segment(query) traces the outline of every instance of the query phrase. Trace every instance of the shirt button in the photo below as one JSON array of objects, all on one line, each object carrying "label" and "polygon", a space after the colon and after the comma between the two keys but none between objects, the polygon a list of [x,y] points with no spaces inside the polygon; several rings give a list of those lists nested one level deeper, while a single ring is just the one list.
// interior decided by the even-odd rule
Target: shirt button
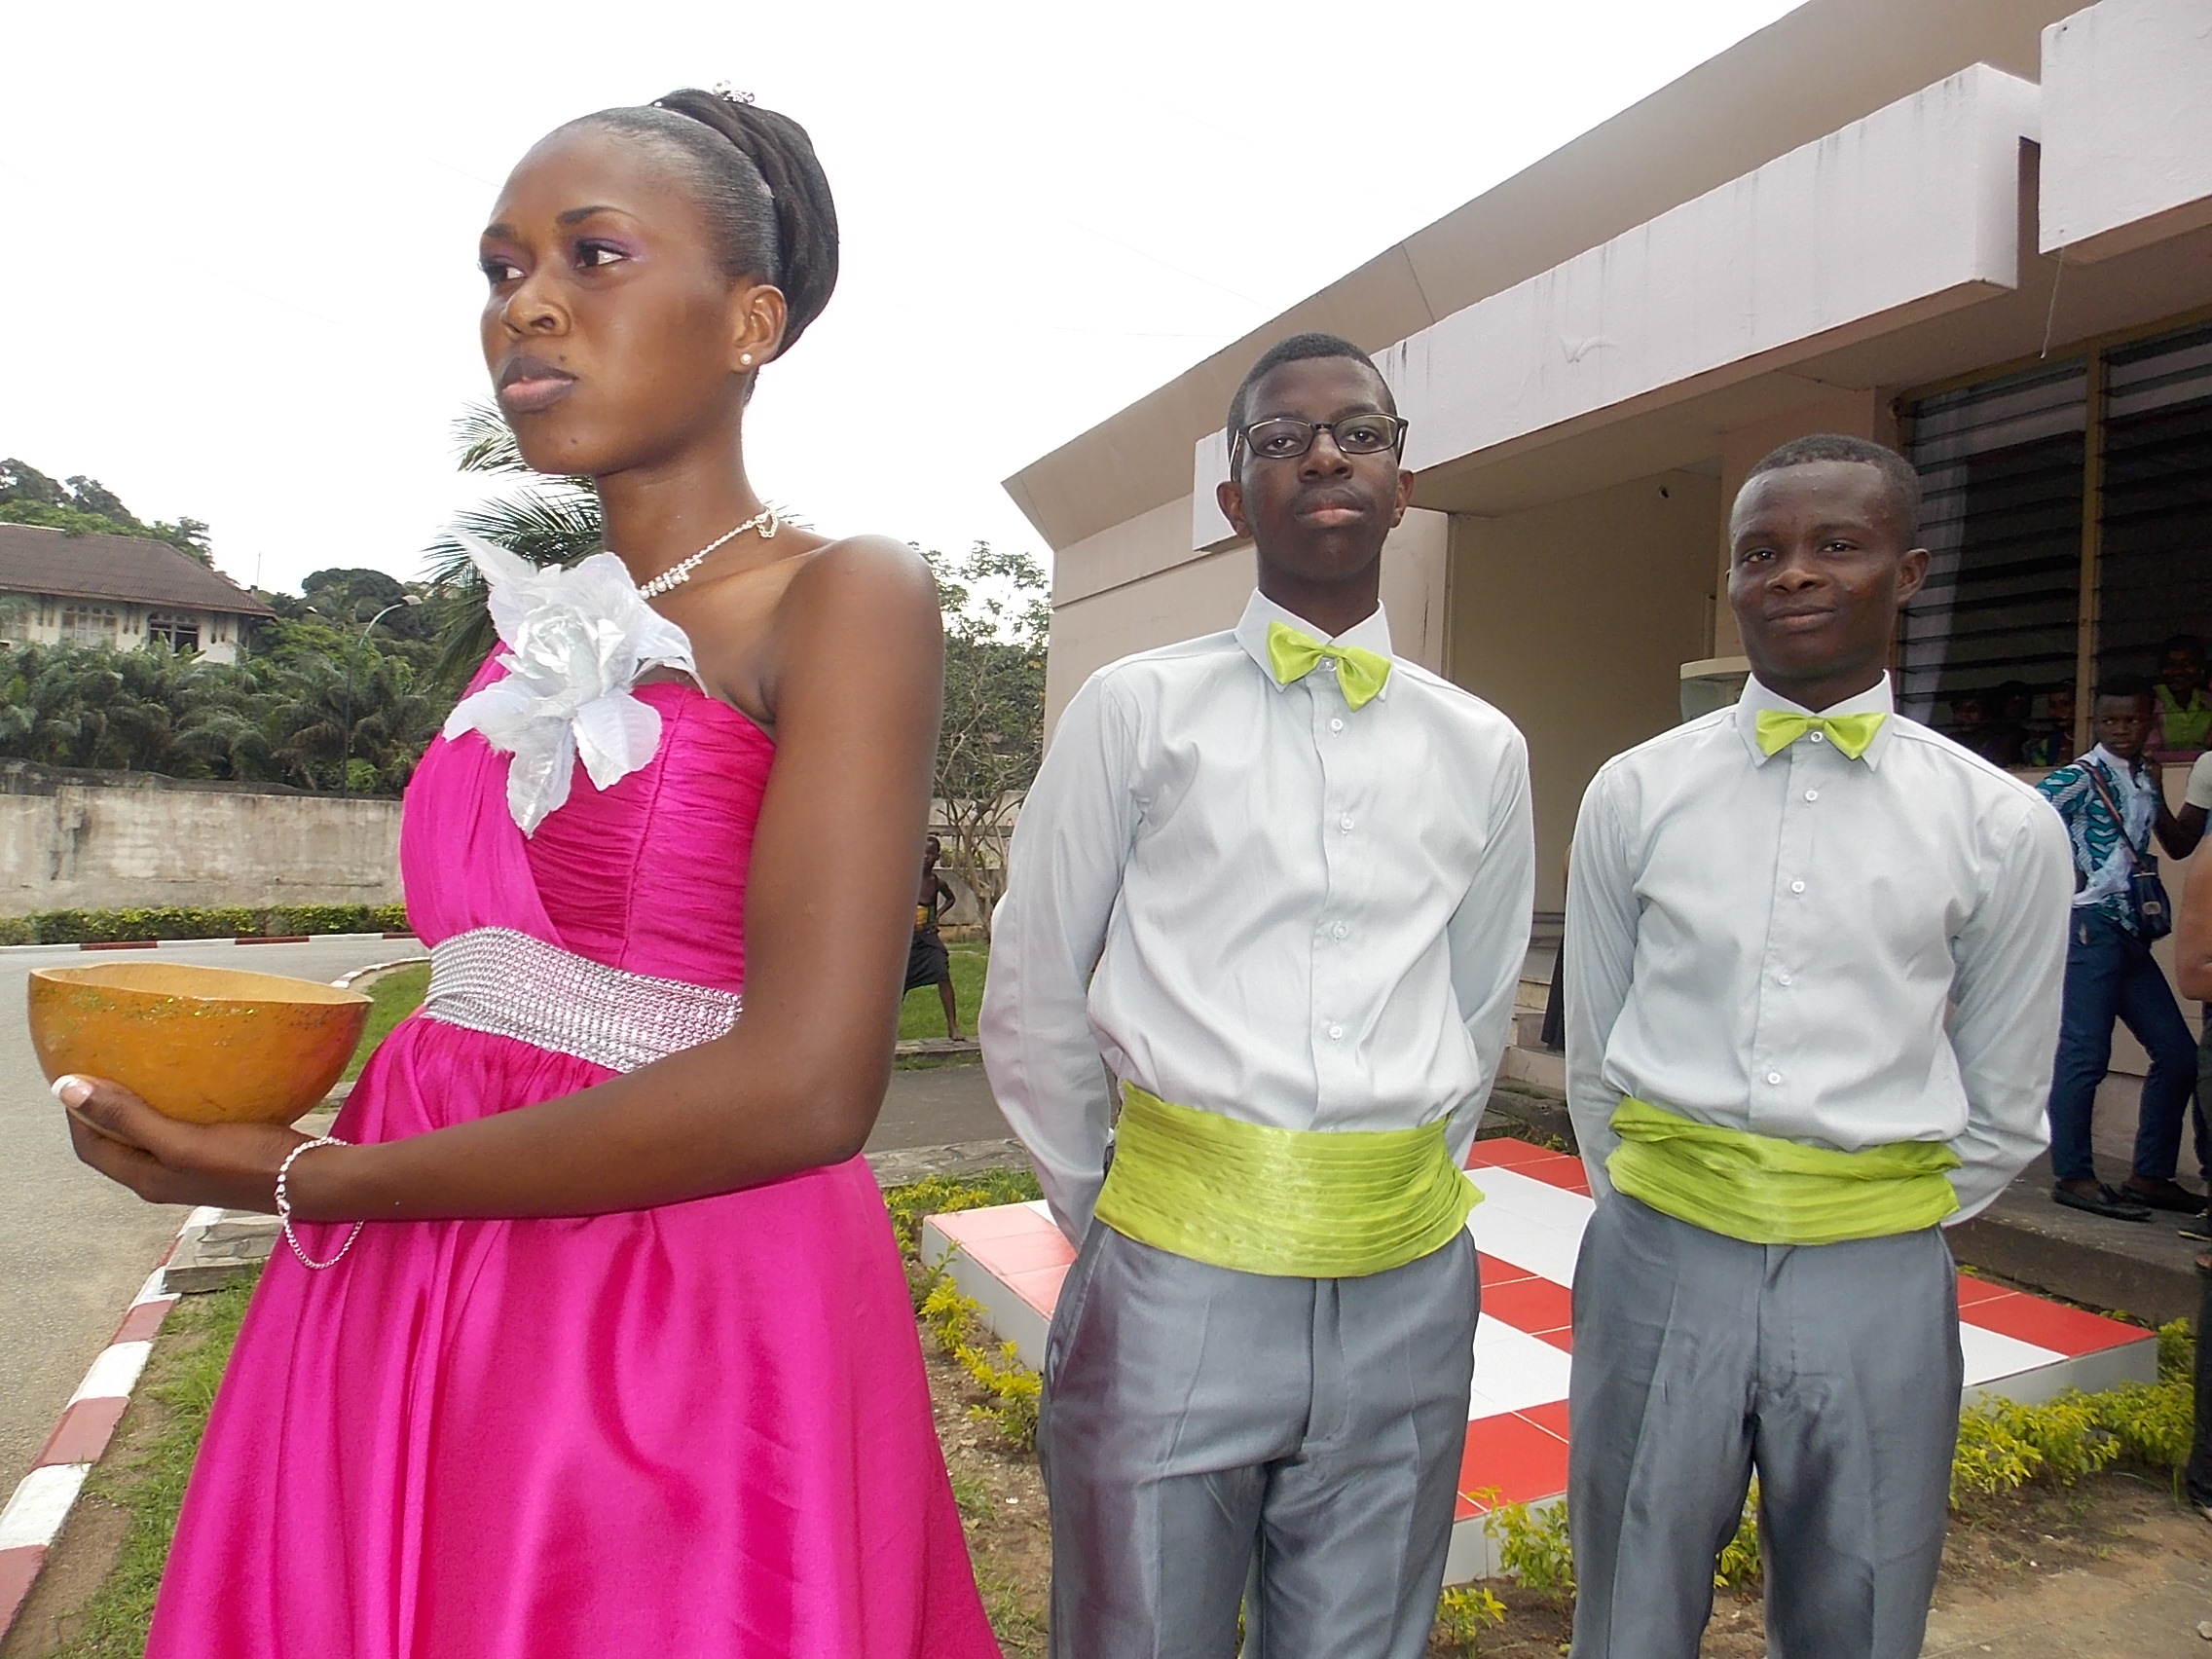
[{"label": "shirt button", "polygon": [[1348,933],[1348,925],[1339,921],[1333,928],[1333,937],[1339,940],[1345,939]]},{"label": "shirt button", "polygon": [[1346,814],[1340,818],[1340,829],[1344,831],[1350,831],[1354,826],[1354,821],[1351,815]]},{"label": "shirt button", "polygon": [[1332,1024],[1328,1029],[1328,1035],[1331,1041],[1340,1041],[1344,1035],[1344,1027],[1340,1024]]},{"label": "shirt button", "polygon": [[1792,978],[1790,975],[1787,974],[1778,975],[1778,982],[1785,987],[1789,986],[1792,982]]},{"label": "shirt button", "polygon": [[1820,793],[1816,790],[1807,790],[1804,793],[1804,799],[1808,802],[1817,801]]},{"label": "shirt button", "polygon": [[1325,672],[1334,672],[1337,667],[1337,661],[1332,657],[1325,656],[1320,659],[1318,667]]},{"label": "shirt button", "polygon": [[1340,732],[1344,729],[1345,723],[1341,718],[1333,718],[1330,721],[1330,728],[1332,732]]},{"label": "shirt button", "polygon": [[1821,731],[1817,729],[1809,733],[1810,741],[1817,743],[1825,742],[1825,734]]},{"label": "shirt button", "polygon": [[1766,1076],[1766,1082],[1770,1085],[1780,1085],[1783,1081],[1783,1075],[1777,1071],[1770,1071]]},{"label": "shirt button", "polygon": [[1790,882],[1790,891],[1794,894],[1802,894],[1806,889],[1806,883],[1801,879]]}]

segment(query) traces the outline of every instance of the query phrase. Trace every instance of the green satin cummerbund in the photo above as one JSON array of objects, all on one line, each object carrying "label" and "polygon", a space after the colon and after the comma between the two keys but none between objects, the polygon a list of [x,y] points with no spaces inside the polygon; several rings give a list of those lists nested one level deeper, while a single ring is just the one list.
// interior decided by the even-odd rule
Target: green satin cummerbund
[{"label": "green satin cummerbund", "polygon": [[1124,1082],[1114,1157],[1095,1209],[1097,1218],[1132,1239],[1197,1261],[1251,1273],[1310,1278],[1357,1277],[1387,1271],[1426,1256],[1452,1239],[1482,1196],[1448,1157],[1442,1122],[1408,1130],[1317,1132],[1264,1126],[1166,1101]]},{"label": "green satin cummerbund", "polygon": [[1960,1166],[1957,1155],[1941,1142],[1901,1141],[1847,1153],[1697,1123],[1635,1097],[1625,1097],[1609,1121],[1622,1141],[1606,1161],[1613,1187],[1675,1218],[1738,1240],[1763,1244],[1823,1244],[1905,1234],[1936,1226],[1959,1207],[1946,1171]]}]

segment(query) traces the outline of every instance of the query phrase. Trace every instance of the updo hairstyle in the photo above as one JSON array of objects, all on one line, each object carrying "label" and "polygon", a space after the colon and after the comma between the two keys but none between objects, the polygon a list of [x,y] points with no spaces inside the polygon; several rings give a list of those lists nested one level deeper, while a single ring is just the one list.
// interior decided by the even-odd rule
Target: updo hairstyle
[{"label": "updo hairstyle", "polygon": [[823,310],[834,288],[838,267],[838,227],[832,195],[805,129],[791,118],[729,95],[684,88],[645,106],[618,107],[582,118],[578,123],[656,142],[675,157],[698,194],[728,276],[765,281],[781,290],[787,302],[787,326],[777,356],[790,348]]}]

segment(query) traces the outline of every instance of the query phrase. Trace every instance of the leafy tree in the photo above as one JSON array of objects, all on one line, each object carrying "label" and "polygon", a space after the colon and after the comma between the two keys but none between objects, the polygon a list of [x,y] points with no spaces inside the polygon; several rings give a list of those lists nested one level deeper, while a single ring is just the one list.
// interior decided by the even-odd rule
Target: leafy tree
[{"label": "leafy tree", "polygon": [[944,702],[935,787],[943,826],[946,864],[977,896],[986,932],[1005,887],[1007,848],[1014,814],[1041,761],[1050,610],[1048,578],[1039,563],[1027,553],[999,551],[979,540],[963,556],[927,553],[937,574],[946,635]]},{"label": "leafy tree", "polygon": [[0,459],[0,502],[63,506],[70,504],[66,491],[61,484],[18,459]]},{"label": "leafy tree", "polygon": [[77,474],[60,483],[15,458],[0,460],[0,522],[23,523],[60,530],[72,537],[95,533],[163,540],[205,566],[212,567],[208,525],[187,516],[173,522],[142,523],[112,491],[95,479]]}]

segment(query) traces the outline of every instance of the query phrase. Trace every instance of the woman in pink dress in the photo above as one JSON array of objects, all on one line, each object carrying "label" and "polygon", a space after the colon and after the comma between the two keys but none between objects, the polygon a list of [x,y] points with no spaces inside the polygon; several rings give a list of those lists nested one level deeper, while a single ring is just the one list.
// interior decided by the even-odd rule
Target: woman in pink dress
[{"label": "woman in pink dress", "polygon": [[940,1457],[900,1260],[862,1148],[887,1081],[934,750],[942,660],[934,587],[924,564],[894,540],[822,538],[766,513],[742,469],[741,418],[755,376],[818,314],[835,278],[835,214],[804,131],[747,101],[694,92],[572,122],[535,146],[507,181],[483,240],[485,355],[526,460],[540,471],[597,478],[611,553],[546,573],[479,544],[501,642],[409,789],[401,850],[411,916],[434,960],[428,1000],[376,1053],[326,1142],[272,1127],[178,1125],[98,1079],[61,1080],[79,1156],[152,1200],[288,1211],[292,1227],[258,1289],[195,1471],[156,1613],[150,1653],[179,1659],[509,1659],[804,1655],[830,1659],[979,1659],[994,1656]]}]

